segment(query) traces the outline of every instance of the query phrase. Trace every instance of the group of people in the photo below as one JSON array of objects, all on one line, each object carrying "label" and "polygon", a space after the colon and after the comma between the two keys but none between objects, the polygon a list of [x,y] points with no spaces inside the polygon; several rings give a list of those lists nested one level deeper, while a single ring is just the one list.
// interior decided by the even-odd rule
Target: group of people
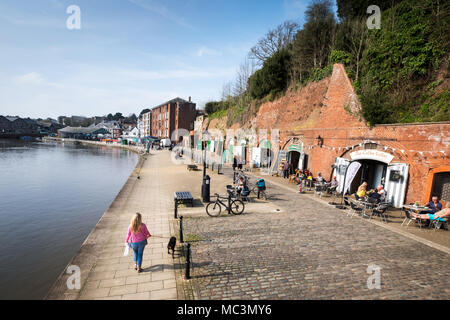
[{"label": "group of people", "polygon": [[444,218],[446,218],[450,217],[450,202],[447,202],[444,209],[442,203],[439,202],[439,198],[437,196],[433,196],[431,201],[424,205],[425,207],[429,208],[428,212],[422,212],[417,214],[412,212],[412,216],[419,219],[427,221],[432,221],[445,222]]},{"label": "group of people", "polygon": [[356,192],[355,196],[357,200],[361,200],[364,199],[370,202],[381,202],[385,201],[386,197],[386,192],[384,189],[383,185],[379,185],[376,189],[368,190],[370,191],[367,190],[368,184],[367,182],[363,182],[358,188],[357,192]]}]

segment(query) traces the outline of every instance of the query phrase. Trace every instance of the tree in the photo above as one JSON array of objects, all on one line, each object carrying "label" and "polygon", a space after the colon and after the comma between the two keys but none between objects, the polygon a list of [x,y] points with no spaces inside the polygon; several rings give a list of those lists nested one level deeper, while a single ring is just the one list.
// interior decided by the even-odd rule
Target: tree
[{"label": "tree", "polygon": [[371,0],[337,0],[336,2],[337,6],[337,10],[338,16],[342,21],[346,20],[350,20],[354,18],[368,18],[367,9],[370,5],[375,5],[379,6],[382,11],[393,7],[399,3],[404,0],[379,0],[375,1]]},{"label": "tree", "polygon": [[111,113],[107,115],[106,118],[107,121],[113,121],[114,119],[114,117]]},{"label": "tree", "polygon": [[131,123],[135,123],[137,122],[137,118],[136,114],[133,113],[131,114],[127,117],[127,120]]},{"label": "tree", "polygon": [[324,68],[328,63],[328,59],[335,40],[336,23],[332,9],[332,5],[330,0],[316,0],[308,6],[305,13],[306,17],[306,22],[303,29],[297,33],[292,45],[293,61],[294,73],[298,79],[302,80],[303,75],[307,74],[313,69]]},{"label": "tree", "polygon": [[351,20],[346,20],[341,23],[338,28],[336,39],[336,48],[340,49],[349,53],[351,57],[350,70],[351,68],[352,74],[349,75],[357,82],[359,78],[360,68],[360,64],[363,54],[363,53],[367,46],[368,36],[368,30],[365,18],[358,17]]},{"label": "tree", "polygon": [[125,118],[122,113],[118,112],[113,116],[113,120],[118,121]]},{"label": "tree", "polygon": [[282,24],[271,30],[261,39],[258,42],[251,50],[249,55],[250,59],[254,59],[260,66],[270,57],[282,49],[287,47],[293,40],[296,34],[299,29],[299,25],[292,21],[287,21]]},{"label": "tree", "polygon": [[236,79],[232,87],[232,94],[235,96],[240,96],[246,92],[248,88],[248,83],[249,79],[255,71],[256,67],[254,61],[255,60],[246,59],[240,66],[237,72]]},{"label": "tree", "polygon": [[253,76],[250,79],[250,85],[249,87],[250,95],[254,98],[260,99],[269,94],[276,94],[283,91],[287,88],[289,68],[291,57],[290,51],[286,49],[282,49],[269,58],[264,63],[263,68],[255,72]]}]

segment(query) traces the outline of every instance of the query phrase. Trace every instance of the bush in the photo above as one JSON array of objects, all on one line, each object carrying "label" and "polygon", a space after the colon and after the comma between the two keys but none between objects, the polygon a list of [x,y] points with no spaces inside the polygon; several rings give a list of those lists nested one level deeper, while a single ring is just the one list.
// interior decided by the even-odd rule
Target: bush
[{"label": "bush", "polygon": [[284,91],[287,87],[288,83],[288,73],[291,56],[290,52],[286,49],[282,49],[274,54],[274,55],[265,61],[262,69],[256,71],[249,81],[249,91],[252,98],[261,99],[272,92],[274,94]]},{"label": "bush", "polygon": [[351,60],[351,55],[347,52],[339,50],[332,50],[329,57],[329,61],[331,65],[335,64],[336,63],[341,63],[345,65],[346,66],[350,64]]}]

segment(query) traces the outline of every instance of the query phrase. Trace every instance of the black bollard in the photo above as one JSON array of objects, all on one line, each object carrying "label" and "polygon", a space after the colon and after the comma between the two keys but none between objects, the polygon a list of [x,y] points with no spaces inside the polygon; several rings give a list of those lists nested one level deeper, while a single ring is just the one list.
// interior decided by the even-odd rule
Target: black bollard
[{"label": "black bollard", "polygon": [[179,232],[180,243],[183,243],[184,242],[183,235],[183,216],[180,216],[180,234]]},{"label": "black bollard", "polygon": [[229,216],[231,213],[231,200],[232,196],[231,192],[228,192],[228,206],[227,208]]},{"label": "black bollard", "polygon": [[178,202],[176,198],[174,198],[174,218],[177,219],[177,212],[178,206]]},{"label": "black bollard", "polygon": [[185,275],[185,279],[191,279],[190,272],[190,267],[191,267],[190,263],[191,257],[190,244],[188,243],[186,243],[186,266]]}]

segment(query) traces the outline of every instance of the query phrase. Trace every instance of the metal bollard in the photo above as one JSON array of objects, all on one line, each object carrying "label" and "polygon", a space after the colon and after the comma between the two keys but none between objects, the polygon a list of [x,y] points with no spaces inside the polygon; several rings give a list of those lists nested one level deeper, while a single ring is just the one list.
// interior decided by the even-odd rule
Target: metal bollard
[{"label": "metal bollard", "polygon": [[185,275],[185,279],[191,279],[190,272],[191,264],[190,266],[191,254],[190,244],[188,243],[186,243],[186,266]]},{"label": "metal bollard", "polygon": [[183,216],[180,216],[180,229],[179,233],[180,243],[183,243],[184,242],[183,235]]},{"label": "metal bollard", "polygon": [[178,202],[176,198],[174,200],[174,218],[177,219],[177,216]]}]

